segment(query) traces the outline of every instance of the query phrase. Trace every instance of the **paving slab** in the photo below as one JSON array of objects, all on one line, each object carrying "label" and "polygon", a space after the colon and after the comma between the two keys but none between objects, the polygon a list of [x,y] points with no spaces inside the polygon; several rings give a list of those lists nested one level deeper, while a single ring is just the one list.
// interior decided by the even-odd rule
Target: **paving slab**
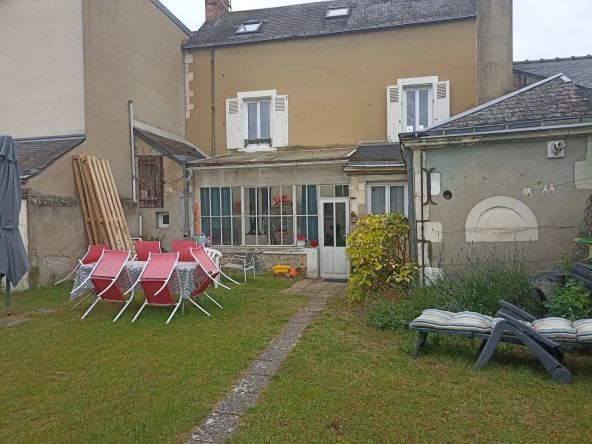
[{"label": "paving slab", "polygon": [[51,309],[36,309],[35,311],[39,313],[44,314],[44,315],[53,313],[57,310]]},{"label": "paving slab", "polygon": [[28,319],[24,318],[26,319],[8,319],[0,320],[0,326],[14,326],[25,322]]}]

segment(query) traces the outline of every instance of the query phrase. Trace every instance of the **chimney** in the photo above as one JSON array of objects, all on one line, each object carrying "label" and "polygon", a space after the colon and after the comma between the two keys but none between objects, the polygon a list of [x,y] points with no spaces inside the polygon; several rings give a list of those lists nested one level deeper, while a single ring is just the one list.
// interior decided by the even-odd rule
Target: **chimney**
[{"label": "chimney", "polygon": [[477,0],[477,59],[478,81],[478,103],[482,104],[500,97],[513,91],[513,34],[512,30],[513,20],[513,0]]},{"label": "chimney", "polygon": [[219,15],[225,12],[229,12],[231,9],[231,0],[205,0],[205,10],[206,20],[213,20],[217,19]]}]

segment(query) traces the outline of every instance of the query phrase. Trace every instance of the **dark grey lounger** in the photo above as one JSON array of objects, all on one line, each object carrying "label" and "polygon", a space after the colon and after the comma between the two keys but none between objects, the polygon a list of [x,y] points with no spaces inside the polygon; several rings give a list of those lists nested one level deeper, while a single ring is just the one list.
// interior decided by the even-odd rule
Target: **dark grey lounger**
[{"label": "dark grey lounger", "polygon": [[[592,347],[592,344],[586,344],[571,342],[556,342],[540,334],[530,326],[520,321],[532,322],[537,319],[532,315],[504,301],[499,302],[504,308],[499,311],[495,317],[504,319],[498,321],[490,334],[484,333],[427,328],[410,326],[411,330],[418,331],[419,335],[414,352],[413,359],[417,358],[420,347],[424,345],[429,333],[475,338],[483,340],[480,349],[481,353],[473,369],[477,371],[483,368],[489,360],[500,342],[505,342],[528,347],[542,363],[552,377],[554,381],[562,383],[571,383],[572,375],[560,362],[563,358],[562,347]],[[508,336],[507,332],[511,332],[512,336]]]}]

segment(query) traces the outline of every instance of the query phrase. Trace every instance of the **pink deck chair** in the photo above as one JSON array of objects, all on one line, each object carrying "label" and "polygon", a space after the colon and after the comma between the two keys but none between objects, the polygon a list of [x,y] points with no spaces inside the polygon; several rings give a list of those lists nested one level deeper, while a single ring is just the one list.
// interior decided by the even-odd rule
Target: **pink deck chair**
[{"label": "pink deck chair", "polygon": [[136,240],[134,242],[135,252],[136,250],[135,260],[144,262],[148,261],[150,253],[161,253],[161,246],[159,241],[150,241]]},{"label": "pink deck chair", "polygon": [[194,262],[190,249],[197,246],[197,242],[193,241],[185,240],[172,240],[171,244],[173,252],[179,253],[179,262]]},{"label": "pink deck chair", "polygon": [[79,259],[78,264],[70,274],[63,279],[55,283],[56,285],[65,281],[77,273],[81,265],[86,265],[98,262],[102,255],[104,250],[109,249],[109,245],[105,244],[101,244],[97,245],[90,245],[85,255],[82,259]]},{"label": "pink deck chair", "polygon": [[[206,252],[202,244],[198,246],[191,248],[190,252],[195,261],[198,262],[198,265],[205,274],[204,282],[201,283],[191,296],[192,298],[203,294],[207,297],[219,307],[223,307],[211,297],[205,291],[214,280],[220,273],[219,269],[211,258]],[[229,288],[218,282],[218,284],[228,289]],[[207,285],[203,284],[207,283]]]},{"label": "pink deck chair", "polygon": [[83,320],[101,299],[111,302],[120,302],[125,304],[123,308],[117,315],[113,321],[114,322],[120,317],[123,312],[132,301],[134,294],[134,288],[128,301],[126,299],[120,288],[116,285],[116,281],[124,270],[127,261],[130,255],[130,251],[112,250],[105,250],[91,274],[90,278],[96,294],[96,299],[86,313],[82,317]]},{"label": "pink deck chair", "polygon": [[[175,306],[166,323],[168,324],[180,306],[184,306],[184,298],[179,294],[179,300],[175,302],[169,283],[174,273],[174,269],[179,259],[179,253],[151,253],[147,262],[140,276],[139,280],[146,297],[146,300],[131,322],[136,320],[146,305],[163,306]],[[202,309],[208,316],[210,315]]]}]

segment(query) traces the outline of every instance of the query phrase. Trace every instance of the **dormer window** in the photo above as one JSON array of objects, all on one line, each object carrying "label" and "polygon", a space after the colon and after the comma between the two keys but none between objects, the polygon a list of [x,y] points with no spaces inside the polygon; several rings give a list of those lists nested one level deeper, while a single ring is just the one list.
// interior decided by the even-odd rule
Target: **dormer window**
[{"label": "dormer window", "polygon": [[329,8],[327,11],[325,19],[348,17],[350,13],[350,7],[348,6],[342,6],[344,7]]},{"label": "dormer window", "polygon": [[239,34],[254,33],[258,32],[262,24],[262,22],[250,22],[248,23],[244,23],[237,29],[236,34]]}]

